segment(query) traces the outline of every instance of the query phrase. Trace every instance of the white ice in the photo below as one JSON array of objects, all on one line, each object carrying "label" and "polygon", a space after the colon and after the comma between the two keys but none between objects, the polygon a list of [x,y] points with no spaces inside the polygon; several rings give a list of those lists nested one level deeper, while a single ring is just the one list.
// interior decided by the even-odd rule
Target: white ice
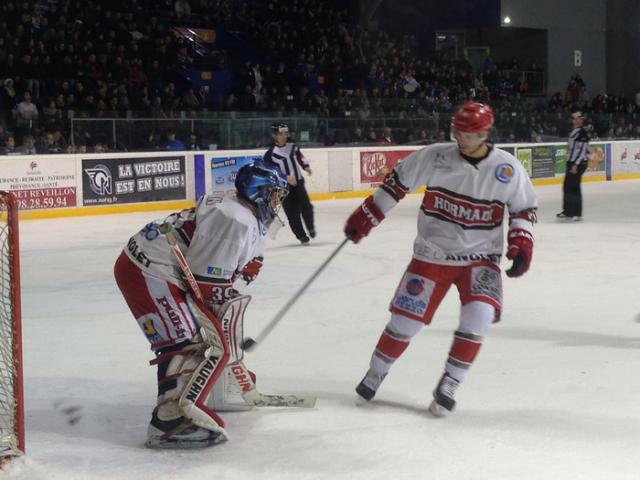
[{"label": "white ice", "polygon": [[[271,408],[223,415],[228,425],[229,443],[198,451],[152,451],[142,447],[155,396],[155,369],[147,365],[152,353],[115,286],[111,267],[130,234],[165,212],[29,221],[21,222],[21,234],[24,317],[27,455],[13,463],[0,477],[35,480],[159,479],[426,479],[640,479],[640,378],[639,270],[640,266],[640,180],[583,184],[586,217],[583,223],[558,223],[554,217],[560,206],[560,186],[538,187],[540,208],[532,270],[521,279],[505,279],[505,301],[502,321],[492,327],[476,362],[458,393],[458,409],[446,419],[434,419],[425,411],[447,356],[459,308],[455,289],[449,293],[430,327],[424,328],[394,367],[371,404],[356,407],[354,388],[367,369],[370,355],[388,318],[387,304],[410,257],[420,196],[409,195],[362,244],[346,246],[258,349],[244,358],[249,367],[257,372],[259,388],[267,393],[308,392],[318,395],[317,407],[312,410]],[[299,246],[287,228],[269,245],[261,277],[243,291],[254,296],[245,319],[246,334],[255,335],[343,239],[342,223],[360,200],[315,201],[319,237],[308,247]]]}]

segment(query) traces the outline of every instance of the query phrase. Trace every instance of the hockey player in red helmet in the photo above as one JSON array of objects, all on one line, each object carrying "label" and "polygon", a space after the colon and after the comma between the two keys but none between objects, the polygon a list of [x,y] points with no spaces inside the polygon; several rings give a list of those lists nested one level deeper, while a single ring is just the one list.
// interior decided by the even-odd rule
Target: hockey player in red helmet
[{"label": "hockey player in red helmet", "polygon": [[456,143],[438,143],[417,150],[400,162],[385,178],[383,184],[356,209],[347,220],[343,232],[356,244],[366,236],[406,194],[421,187],[425,187],[424,197],[418,215],[418,233],[414,242],[413,255],[390,303],[391,317],[384,329],[370,359],[368,372],[355,389],[362,400],[372,400],[395,360],[402,355],[412,339],[425,325],[429,325],[438,307],[451,286],[455,284],[461,304],[459,320],[442,374],[435,388],[429,410],[433,415],[442,416],[453,410],[456,403],[455,394],[478,354],[484,337],[491,324],[499,320],[502,303],[502,280],[500,264],[504,248],[504,219],[508,215],[506,258],[513,261],[506,272],[508,277],[519,277],[529,270],[533,249],[533,227],[536,220],[537,198],[528,175],[518,160],[509,153],[494,147],[488,140],[493,124],[493,113],[489,105],[468,101],[459,108],[452,119],[451,134]]},{"label": "hockey player in red helmet", "polygon": [[483,155],[486,151],[487,145],[486,143],[493,127],[494,117],[492,109],[487,105],[477,102],[467,101],[463,105],[456,113],[452,119],[451,128],[451,139],[457,142],[461,153],[465,155],[474,156],[478,154]]}]

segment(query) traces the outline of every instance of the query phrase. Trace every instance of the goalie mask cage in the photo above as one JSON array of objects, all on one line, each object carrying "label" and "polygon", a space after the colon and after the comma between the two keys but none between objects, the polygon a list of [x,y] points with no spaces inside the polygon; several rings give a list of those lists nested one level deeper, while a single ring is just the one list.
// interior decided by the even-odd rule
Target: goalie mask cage
[{"label": "goalie mask cage", "polygon": [[9,192],[0,191],[0,466],[11,457],[24,453],[24,421],[21,322],[18,228],[18,209],[15,197]]}]

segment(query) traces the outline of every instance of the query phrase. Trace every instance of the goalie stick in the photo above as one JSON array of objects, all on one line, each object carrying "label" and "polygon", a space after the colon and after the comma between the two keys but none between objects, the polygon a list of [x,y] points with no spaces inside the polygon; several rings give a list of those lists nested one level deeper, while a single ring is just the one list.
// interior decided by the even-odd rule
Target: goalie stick
[{"label": "goalie stick", "polygon": [[[234,375],[240,384],[242,389],[242,396],[246,402],[258,407],[289,407],[314,408],[316,401],[316,397],[312,395],[276,394],[264,394],[258,391],[250,375],[248,370],[242,361],[237,361],[233,368],[234,370]],[[177,241],[170,224],[165,223],[160,226],[160,231],[165,237],[180,267],[190,289],[194,296],[202,303],[206,304],[204,297],[190,268],[183,253],[178,246]]]}]

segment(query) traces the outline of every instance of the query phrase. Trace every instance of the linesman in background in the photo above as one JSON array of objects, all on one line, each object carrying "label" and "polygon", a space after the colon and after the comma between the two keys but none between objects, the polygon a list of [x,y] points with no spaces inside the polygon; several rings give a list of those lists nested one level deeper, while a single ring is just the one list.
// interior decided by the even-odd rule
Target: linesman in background
[{"label": "linesman in background", "polygon": [[560,219],[569,219],[575,221],[582,221],[582,207],[581,178],[587,168],[589,152],[589,137],[587,131],[583,126],[584,120],[582,112],[574,112],[571,116],[573,127],[568,140],[568,148],[566,170],[563,187],[563,210],[556,215]]},{"label": "linesman in background", "polygon": [[292,231],[301,244],[308,245],[311,238],[315,238],[316,234],[313,208],[306,190],[302,169],[311,175],[312,171],[298,145],[292,142],[288,142],[289,134],[289,127],[283,123],[274,123],[271,128],[272,136],[274,143],[266,152],[263,159],[266,164],[275,164],[286,176],[289,186],[289,193],[282,204]]}]

